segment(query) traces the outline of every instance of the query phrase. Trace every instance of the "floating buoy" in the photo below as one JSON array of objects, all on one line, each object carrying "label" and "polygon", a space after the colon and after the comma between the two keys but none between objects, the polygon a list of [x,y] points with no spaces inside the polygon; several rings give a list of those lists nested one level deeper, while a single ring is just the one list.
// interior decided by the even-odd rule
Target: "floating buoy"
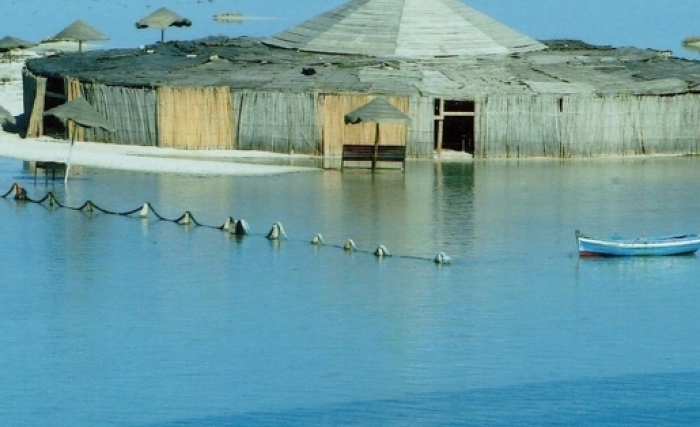
[{"label": "floating buoy", "polygon": [[451,264],[451,259],[448,255],[443,252],[439,252],[435,258],[435,263],[440,264]]},{"label": "floating buoy", "polygon": [[282,237],[287,238],[286,234],[281,223],[279,222],[274,222],[271,229],[266,237],[270,240],[278,240],[282,238]]},{"label": "floating buoy", "polygon": [[182,225],[189,225],[191,222],[191,213],[188,211],[186,211],[179,222]]},{"label": "floating buoy", "polygon": [[391,255],[388,250],[384,245],[381,245],[375,250],[374,255],[380,258],[386,257],[390,257]]},{"label": "floating buoy", "polygon": [[21,187],[18,183],[15,183],[14,186],[15,194],[14,198],[16,199],[14,200],[27,200],[27,193],[25,189]]},{"label": "floating buoy", "polygon": [[230,231],[235,225],[235,221],[232,217],[228,217],[225,221],[221,228],[222,231]]},{"label": "floating buoy", "polygon": [[249,235],[250,233],[250,228],[246,221],[244,219],[240,219],[235,222],[235,223],[234,227],[230,231],[232,234],[241,236],[244,235]]},{"label": "floating buoy", "polygon": [[344,250],[349,252],[356,251],[357,249],[355,243],[352,239],[347,239],[343,247]]},{"label": "floating buoy", "polygon": [[140,212],[140,218],[147,218],[147,217],[149,213],[149,204],[145,202]]},{"label": "floating buoy", "polygon": [[[1,198],[6,198],[14,192],[14,199],[21,201],[27,201],[40,204],[47,200],[50,207],[65,207],[72,210],[86,211],[91,213],[96,210],[108,214],[130,216],[139,212],[140,218],[146,221],[152,210],[154,216],[160,220],[185,225],[193,225],[222,230],[234,235],[243,236],[251,234],[250,228],[247,222],[242,219],[236,220],[232,217],[226,218],[224,224],[218,227],[199,223],[189,210],[177,219],[168,219],[160,216],[150,203],[144,203],[141,208],[123,212],[114,212],[103,209],[89,200],[79,207],[70,207],[62,205],[52,192],[48,192],[46,196],[39,200],[32,200],[25,189],[18,183],[14,183],[10,189]],[[273,242],[274,247],[279,247],[279,240],[288,238],[281,222],[274,222],[266,237]],[[436,264],[443,265],[451,264],[451,258],[444,252],[440,252],[432,259]],[[378,258],[391,257],[392,255],[385,245],[379,245],[372,254]],[[349,254],[357,250],[356,244],[352,239],[348,238],[341,247]],[[318,248],[326,243],[321,233],[316,233],[311,240],[312,244]],[[432,258],[411,257],[396,255],[400,258],[414,258],[428,261]],[[235,239],[239,243],[243,241],[243,237]],[[334,243],[332,246],[338,247]]]}]

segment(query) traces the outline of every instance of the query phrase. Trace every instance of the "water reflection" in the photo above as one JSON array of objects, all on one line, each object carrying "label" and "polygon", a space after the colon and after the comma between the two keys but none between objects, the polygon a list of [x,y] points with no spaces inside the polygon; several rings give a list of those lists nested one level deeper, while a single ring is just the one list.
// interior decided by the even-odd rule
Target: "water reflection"
[{"label": "water reflection", "polygon": [[[0,421],[8,425],[247,425],[324,423],[397,424],[409,417],[423,424],[471,424],[538,425],[556,419],[567,425],[583,425],[598,415],[614,424],[613,414],[626,413],[629,420],[688,421],[699,410],[690,397],[698,395],[697,366],[700,289],[698,257],[579,260],[574,239],[575,228],[599,235],[698,231],[698,159],[658,159],[653,161],[497,162],[447,163],[408,161],[405,172],[354,170],[266,177],[195,177],[86,169],[66,187],[31,183],[34,175],[18,162],[0,159],[0,182],[20,182],[39,198],[49,190],[71,207],[89,200],[112,211],[127,211],[149,202],[164,216],[175,219],[188,209],[202,223],[220,226],[228,216],[246,219],[254,233],[241,238],[213,229],[140,218],[70,211],[6,199],[0,200],[0,254],[6,267],[0,273],[0,339],[3,380],[0,386]],[[289,239],[273,243],[263,238],[274,221],[282,222]],[[381,243],[400,256],[380,260],[370,254]],[[430,261],[439,250],[452,255],[453,265],[440,267]],[[361,251],[349,254],[339,248],[350,237]],[[318,232],[329,245],[313,246],[309,240]],[[668,396],[676,397],[684,409],[676,411]]]}]

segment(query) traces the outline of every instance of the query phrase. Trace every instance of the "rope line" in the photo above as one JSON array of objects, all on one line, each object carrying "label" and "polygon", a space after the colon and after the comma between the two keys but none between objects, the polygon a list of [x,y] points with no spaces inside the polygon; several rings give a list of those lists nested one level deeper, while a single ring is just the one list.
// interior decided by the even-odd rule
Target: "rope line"
[{"label": "rope line", "polygon": [[[146,219],[150,213],[160,221],[176,223],[182,225],[195,225],[200,227],[225,231],[237,236],[263,236],[272,241],[289,240],[280,222],[274,222],[271,230],[266,234],[252,233],[247,223],[243,219],[236,220],[229,216],[221,226],[210,225],[199,222],[189,210],[177,218],[168,218],[158,213],[149,202],[144,203],[141,207],[122,212],[105,209],[88,200],[78,207],[65,205],[59,201],[53,193],[49,192],[41,198],[35,200],[29,196],[26,190],[15,182],[8,191],[0,197],[5,199],[14,193],[13,199],[19,202],[28,202],[42,205],[48,201],[48,205],[52,208],[61,208],[73,211],[84,211],[91,212],[98,211],[108,215],[131,216],[138,213],[142,219]],[[320,234],[316,234],[310,242],[316,246],[326,246],[338,248],[350,252],[372,254],[379,258],[387,257],[409,259],[434,261],[437,265],[451,264],[451,258],[441,251],[435,258],[431,258],[409,255],[395,255],[390,253],[384,245],[380,245],[375,251],[359,250],[350,238],[343,245],[333,244],[326,244]]]}]

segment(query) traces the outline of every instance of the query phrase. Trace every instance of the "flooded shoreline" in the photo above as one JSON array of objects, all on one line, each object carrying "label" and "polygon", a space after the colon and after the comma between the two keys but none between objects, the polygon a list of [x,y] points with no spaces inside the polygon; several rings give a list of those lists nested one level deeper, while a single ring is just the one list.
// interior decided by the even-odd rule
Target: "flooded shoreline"
[{"label": "flooded shoreline", "polygon": [[[63,204],[79,206],[87,200],[117,213],[149,202],[166,218],[176,218],[188,210],[203,224],[219,225],[229,216],[246,219],[253,233],[241,239],[216,229],[134,217],[56,208],[8,199],[0,200],[0,254],[8,267],[1,272],[0,341],[5,378],[0,388],[1,420],[8,424],[73,426],[112,425],[260,425],[275,422],[327,420],[360,424],[391,419],[407,410],[425,424],[483,425],[484,417],[506,424],[537,425],[552,421],[581,427],[594,416],[613,419],[621,413],[656,424],[689,422],[697,408],[696,356],[700,350],[697,332],[700,264],[696,256],[621,260],[581,260],[576,253],[574,229],[597,234],[656,234],[697,231],[699,159],[690,157],[608,162],[408,162],[406,172],[358,170],[264,176],[194,176],[85,168],[68,184],[39,180],[17,160],[0,159],[0,184],[21,183],[33,198],[51,191]],[[264,237],[274,222],[281,221],[289,238],[274,242]],[[441,250],[452,257],[452,265],[439,266],[428,260]],[[370,252],[381,243],[397,256],[378,259]],[[351,237],[362,251],[347,254],[340,246]],[[311,245],[314,234],[322,233],[326,246]],[[686,409],[671,416],[667,411],[680,401]],[[523,407],[539,407],[523,422]],[[644,408],[633,405],[644,394]],[[609,412],[601,411],[601,392]]]}]

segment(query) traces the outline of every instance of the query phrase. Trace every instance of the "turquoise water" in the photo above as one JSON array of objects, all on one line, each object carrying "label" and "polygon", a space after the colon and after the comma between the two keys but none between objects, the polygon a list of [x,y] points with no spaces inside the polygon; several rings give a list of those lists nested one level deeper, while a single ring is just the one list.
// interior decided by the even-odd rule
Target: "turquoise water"
[{"label": "turquoise water", "polygon": [[[700,158],[668,158],[639,160],[549,161],[452,163],[408,162],[406,172],[330,171],[267,177],[194,177],[82,169],[65,186],[37,179],[19,161],[0,159],[0,192],[18,182],[37,200],[51,190],[62,204],[80,207],[87,199],[107,210],[125,212],[149,202],[163,217],[176,218],[189,209],[200,223],[219,227],[228,216],[246,219],[254,234],[240,240],[213,228],[67,209],[0,199],[0,283],[0,425],[47,426],[226,426],[313,425],[618,426],[697,425],[700,420],[700,311],[700,262],[696,256],[637,259],[578,259],[573,230],[593,235],[650,235],[700,231]],[[274,221],[281,221],[289,238],[276,244],[263,238]],[[370,253],[381,243],[396,256],[379,261]],[[452,266],[438,266],[431,261],[440,250],[452,256]],[[339,248],[350,237],[361,250],[349,255]],[[320,232],[328,245],[317,248],[308,243]]]}]

